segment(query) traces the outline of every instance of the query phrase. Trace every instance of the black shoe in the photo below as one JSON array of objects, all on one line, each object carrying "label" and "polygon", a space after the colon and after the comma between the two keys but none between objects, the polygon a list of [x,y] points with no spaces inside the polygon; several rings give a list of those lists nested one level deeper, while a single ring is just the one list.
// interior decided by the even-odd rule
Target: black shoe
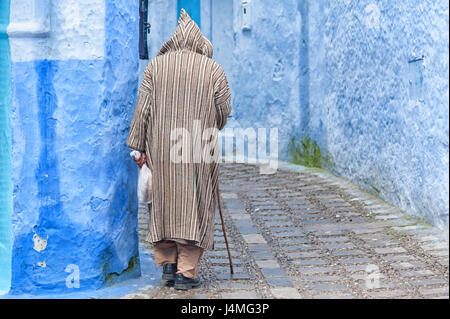
[{"label": "black shoe", "polygon": [[180,290],[187,290],[200,286],[200,281],[199,277],[198,277],[194,279],[188,278],[184,276],[181,274],[176,274],[175,278],[174,287],[175,289]]},{"label": "black shoe", "polygon": [[168,281],[168,282],[173,281],[175,280],[175,276],[177,269],[177,264],[164,264],[163,267],[162,279]]}]

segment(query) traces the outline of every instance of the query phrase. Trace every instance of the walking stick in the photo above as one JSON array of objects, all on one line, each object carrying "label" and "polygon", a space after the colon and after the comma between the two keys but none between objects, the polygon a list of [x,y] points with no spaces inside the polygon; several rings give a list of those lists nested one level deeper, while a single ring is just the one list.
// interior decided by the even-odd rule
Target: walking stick
[{"label": "walking stick", "polygon": [[223,215],[221,203],[221,200],[219,188],[219,184],[217,184],[217,196],[219,211],[220,216],[222,225],[222,228],[226,245],[227,250],[228,254],[229,261],[230,267],[230,273],[233,274],[234,274],[232,262],[232,259],[230,250],[228,240],[226,233],[225,225]]}]

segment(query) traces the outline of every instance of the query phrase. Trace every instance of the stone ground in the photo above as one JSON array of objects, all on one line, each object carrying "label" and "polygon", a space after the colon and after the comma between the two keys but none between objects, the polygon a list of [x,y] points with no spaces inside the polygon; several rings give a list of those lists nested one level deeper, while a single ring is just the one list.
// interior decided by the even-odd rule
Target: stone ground
[{"label": "stone ground", "polygon": [[[232,252],[235,274],[230,277],[226,250],[218,212],[215,226],[216,244],[215,250],[206,252],[201,262],[200,271],[202,286],[187,292],[181,292],[165,286],[160,280],[157,287],[141,289],[138,293],[128,294],[126,298],[314,298],[448,298],[449,262],[448,232],[443,232],[415,219],[408,217],[397,208],[362,191],[356,186],[325,171],[305,169],[294,171],[278,170],[275,174],[261,175],[257,166],[238,164],[222,164],[220,182],[222,199],[228,235]],[[142,206],[139,215],[139,232],[145,254],[151,254],[151,246],[143,242],[149,212]]]}]

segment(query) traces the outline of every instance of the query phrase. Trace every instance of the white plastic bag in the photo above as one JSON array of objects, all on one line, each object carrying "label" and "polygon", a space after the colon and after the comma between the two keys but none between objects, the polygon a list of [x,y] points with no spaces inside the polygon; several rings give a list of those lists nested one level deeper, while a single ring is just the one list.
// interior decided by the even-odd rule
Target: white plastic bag
[{"label": "white plastic bag", "polygon": [[[150,170],[147,166],[145,163],[139,170],[138,185],[138,202],[147,204],[152,201],[152,174]],[[134,158],[139,159],[141,155],[142,154],[138,151],[133,151],[129,154]]]}]

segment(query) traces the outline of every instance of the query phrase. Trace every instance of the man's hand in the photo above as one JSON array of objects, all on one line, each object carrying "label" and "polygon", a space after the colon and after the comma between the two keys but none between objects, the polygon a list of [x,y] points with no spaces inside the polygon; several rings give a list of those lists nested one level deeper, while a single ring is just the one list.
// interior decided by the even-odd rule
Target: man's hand
[{"label": "man's hand", "polygon": [[146,154],[143,152],[141,152],[141,157],[140,155],[139,159],[133,158],[136,163],[139,167],[140,169],[145,163],[146,165],[147,158]]}]

